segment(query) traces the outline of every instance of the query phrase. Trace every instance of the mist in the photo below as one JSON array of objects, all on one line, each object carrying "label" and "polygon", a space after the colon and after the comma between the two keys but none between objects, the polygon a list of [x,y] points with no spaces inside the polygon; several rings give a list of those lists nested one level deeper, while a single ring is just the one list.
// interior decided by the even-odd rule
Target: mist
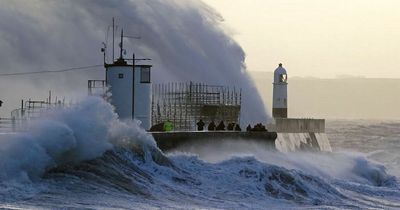
[{"label": "mist", "polygon": [[[295,77],[291,76],[292,69],[287,68],[288,74],[288,116],[294,118],[302,118],[307,117],[332,119],[345,119],[352,120],[356,119],[381,120],[396,120],[400,119],[400,111],[397,109],[400,105],[400,100],[397,96],[400,90],[400,79],[370,78],[342,76],[335,79],[325,79],[313,77]],[[272,88],[273,72],[251,72],[250,74],[254,79],[256,85],[260,91],[263,100],[267,107],[272,105]]]},{"label": "mist", "polygon": [[[223,18],[212,8],[200,1],[194,0],[177,0],[163,1],[159,0],[139,1],[130,0],[110,1],[104,0],[72,1],[14,1],[8,0],[0,2],[0,51],[1,73],[10,73],[47,70],[56,70],[66,68],[102,64],[103,60],[100,50],[104,41],[111,50],[111,33],[110,26],[113,16],[117,22],[117,37],[120,29],[124,27],[124,33],[129,36],[140,36],[141,40],[131,39],[124,39],[124,47],[127,51],[126,57],[130,57],[134,51],[137,57],[151,58],[153,67],[153,83],[190,81],[199,82],[215,85],[227,85],[242,89],[243,93],[242,116],[242,122],[266,122],[268,117],[262,101],[245,68],[245,54],[241,47],[233,40],[223,24]],[[0,97],[5,103],[1,111],[2,115],[7,115],[9,111],[17,106],[21,98],[44,99],[49,89],[61,97],[76,98],[82,97],[87,94],[87,79],[104,79],[104,70],[102,66],[84,71],[63,73],[59,74],[53,73],[30,76],[8,77],[0,77],[2,91]],[[111,63],[111,53],[109,49],[107,59]]]}]

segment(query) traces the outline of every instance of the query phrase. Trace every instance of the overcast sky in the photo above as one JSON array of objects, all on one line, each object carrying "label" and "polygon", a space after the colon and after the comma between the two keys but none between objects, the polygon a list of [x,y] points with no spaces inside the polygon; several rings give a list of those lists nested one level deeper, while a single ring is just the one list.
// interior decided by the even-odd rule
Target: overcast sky
[{"label": "overcast sky", "polygon": [[277,64],[282,61],[287,68],[290,76],[336,77],[338,75],[352,75],[372,77],[400,78],[400,1],[396,0],[204,0],[222,14],[227,24],[235,34],[235,39],[240,43],[247,55],[246,63],[250,71],[273,71]]},{"label": "overcast sky", "polygon": [[[244,106],[249,110],[270,110],[262,102],[243,68],[243,60],[246,55],[246,65],[248,71],[273,71],[281,61],[288,71],[290,79],[295,76],[331,78],[346,75],[370,77],[400,78],[400,25],[400,1],[394,0],[205,0],[215,11],[198,0],[87,0],[83,1],[23,0],[0,0],[0,73],[11,73],[44,70],[54,70],[102,63],[102,56],[100,52],[101,42],[105,41],[106,32],[112,18],[116,16],[119,27],[124,27],[128,35],[141,35],[141,40],[126,39],[124,47],[128,50],[127,56],[131,56],[134,48],[137,57],[152,57],[153,71],[153,82],[194,81],[242,87],[244,91],[244,97],[253,97],[245,102],[258,107]],[[49,89],[56,96],[69,98],[86,94],[87,79],[104,79],[104,68],[98,67],[88,71],[31,75],[10,77],[0,77],[0,99],[6,102],[0,110],[0,115],[6,115],[20,104],[21,99],[42,99],[47,96]],[[253,113],[265,120],[264,114]]]}]

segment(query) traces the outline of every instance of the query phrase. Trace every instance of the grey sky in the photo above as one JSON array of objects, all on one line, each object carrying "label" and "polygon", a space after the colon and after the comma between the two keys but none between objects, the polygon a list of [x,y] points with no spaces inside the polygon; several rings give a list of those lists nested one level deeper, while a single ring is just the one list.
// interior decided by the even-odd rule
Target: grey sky
[{"label": "grey sky", "polygon": [[277,63],[281,62],[291,69],[291,76],[310,76],[330,78],[340,75],[354,75],[378,78],[400,78],[400,28],[398,24],[400,20],[400,1],[396,0],[206,0],[204,1],[215,7],[223,16],[227,24],[235,34],[234,38],[239,42],[247,54],[246,61],[249,71],[273,71]]}]

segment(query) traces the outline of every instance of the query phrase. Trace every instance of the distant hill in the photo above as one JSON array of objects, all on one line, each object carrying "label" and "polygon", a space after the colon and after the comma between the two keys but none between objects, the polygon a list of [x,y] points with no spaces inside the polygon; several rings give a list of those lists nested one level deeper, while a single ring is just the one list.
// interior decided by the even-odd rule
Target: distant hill
[{"label": "distant hill", "polygon": [[[336,119],[400,119],[400,79],[379,79],[369,78],[341,77],[337,79],[327,79],[291,77],[289,76],[288,92],[289,112],[290,117],[306,117]],[[273,72],[249,72],[259,90],[265,104],[270,112],[272,104],[272,86]]]}]

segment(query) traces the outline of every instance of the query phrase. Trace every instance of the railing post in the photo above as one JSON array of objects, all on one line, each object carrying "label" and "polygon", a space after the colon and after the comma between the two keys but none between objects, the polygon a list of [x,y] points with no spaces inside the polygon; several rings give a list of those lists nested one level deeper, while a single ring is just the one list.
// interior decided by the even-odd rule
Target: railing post
[{"label": "railing post", "polygon": [[15,116],[12,116],[12,120],[11,118],[12,124],[12,132],[16,132],[16,123]]}]

